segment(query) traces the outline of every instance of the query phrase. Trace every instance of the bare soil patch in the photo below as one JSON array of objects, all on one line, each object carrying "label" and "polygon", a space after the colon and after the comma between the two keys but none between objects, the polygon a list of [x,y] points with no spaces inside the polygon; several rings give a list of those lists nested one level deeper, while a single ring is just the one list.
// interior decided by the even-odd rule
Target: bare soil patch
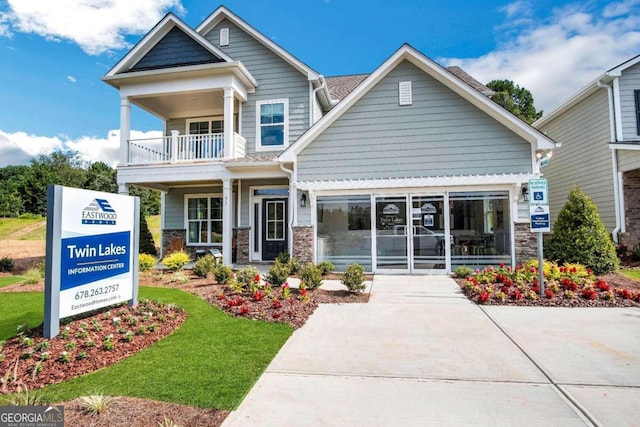
[{"label": "bare soil patch", "polygon": [[2,240],[0,243],[0,257],[4,257],[6,256],[12,258],[14,262],[13,274],[21,274],[29,269],[34,268],[41,262],[44,262],[46,247],[45,240]]}]

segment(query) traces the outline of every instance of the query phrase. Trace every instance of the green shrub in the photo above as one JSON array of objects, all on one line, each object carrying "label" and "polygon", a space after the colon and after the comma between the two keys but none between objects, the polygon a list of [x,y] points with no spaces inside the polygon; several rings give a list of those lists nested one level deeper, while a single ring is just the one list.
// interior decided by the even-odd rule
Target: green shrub
[{"label": "green shrub", "polygon": [[311,263],[307,263],[303,268],[300,273],[300,277],[301,281],[305,284],[306,288],[310,290],[314,290],[318,288],[322,285],[322,273],[319,267]]},{"label": "green shrub", "polygon": [[329,261],[324,261],[318,263],[317,267],[320,269],[322,276],[325,276],[333,271],[335,268],[334,264]]},{"label": "green shrub", "polygon": [[265,280],[269,283],[274,286],[280,286],[284,284],[288,280],[290,273],[289,266],[288,262],[283,264],[280,260],[276,260],[275,264],[270,268]]},{"label": "green shrub", "polygon": [[181,270],[186,264],[190,262],[190,258],[188,254],[183,251],[178,251],[166,256],[162,259],[162,263],[169,268],[173,272]]},{"label": "green shrub", "polygon": [[19,219],[45,219],[40,215],[39,215],[31,213],[24,213],[18,216]]},{"label": "green shrub", "polygon": [[340,275],[341,279],[341,283],[351,292],[355,292],[364,291],[366,287],[364,283],[365,279],[364,274],[364,267],[356,263],[353,263],[348,266],[345,272]]},{"label": "green shrub", "polygon": [[465,266],[458,266],[454,271],[454,273],[455,277],[460,278],[466,278],[471,275],[472,275],[474,271],[470,268]]},{"label": "green shrub", "polygon": [[592,269],[595,274],[599,275],[614,271],[619,266],[619,260],[616,254],[615,246],[607,230],[598,213],[596,204],[577,186],[570,190],[567,203],[560,211],[554,225],[552,234],[545,246],[545,258],[563,263],[580,263]]},{"label": "green shrub", "polygon": [[226,265],[219,265],[215,270],[215,278],[218,284],[222,284],[223,285],[228,283],[232,276],[232,271],[230,267]]},{"label": "green shrub", "polygon": [[259,275],[259,271],[254,267],[249,265],[244,268],[236,273],[236,279],[245,287],[249,286],[251,282],[255,280],[256,275],[260,276]]},{"label": "green shrub", "polygon": [[195,264],[193,269],[193,273],[197,276],[203,278],[207,277],[213,274],[216,268],[216,261],[214,255],[208,254],[199,259]]},{"label": "green shrub", "polygon": [[290,255],[288,251],[286,250],[280,253],[279,253],[276,259],[276,261],[278,261],[283,264],[284,264],[288,263],[290,259]]},{"label": "green shrub", "polygon": [[141,214],[139,218],[139,253],[143,253],[150,254],[156,256],[157,252],[153,238],[148,226],[147,220],[145,216]]},{"label": "green shrub", "polygon": [[46,271],[46,265],[44,261],[37,263],[35,268],[36,268],[39,270],[42,277],[45,277]]},{"label": "green shrub", "polygon": [[42,276],[39,269],[35,268],[34,268],[27,270],[23,275],[24,279],[22,283],[30,285],[31,284],[37,284],[42,278]]},{"label": "green shrub", "polygon": [[3,256],[0,260],[0,272],[8,272],[12,270],[14,265],[14,263],[13,259],[7,256]]},{"label": "green shrub", "polygon": [[168,282],[171,283],[185,284],[189,282],[190,280],[189,275],[188,275],[182,271],[176,271],[171,274],[168,279]]},{"label": "green shrub", "polygon": [[148,271],[152,269],[156,264],[156,259],[154,256],[144,253],[140,253],[138,257],[139,272],[140,271]]},{"label": "green shrub", "polygon": [[288,263],[289,269],[290,274],[298,274],[301,270],[303,266],[302,265],[301,261],[296,258],[291,258]]},{"label": "green shrub", "polygon": [[83,411],[92,415],[97,415],[105,412],[110,405],[113,401],[113,398],[109,396],[98,394],[94,395],[84,396],[79,397],[81,407]]}]

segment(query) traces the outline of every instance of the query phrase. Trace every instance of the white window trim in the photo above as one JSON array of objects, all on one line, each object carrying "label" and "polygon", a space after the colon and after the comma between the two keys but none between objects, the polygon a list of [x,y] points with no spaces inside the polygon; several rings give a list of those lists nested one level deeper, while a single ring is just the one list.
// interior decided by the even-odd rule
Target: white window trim
[{"label": "white window trim", "polygon": [[[283,226],[282,229],[282,238],[269,238],[268,233],[268,225],[265,231],[266,234],[265,239],[268,241],[279,241],[286,240],[286,232],[287,224],[285,219],[286,217],[286,201],[280,199],[278,200],[267,200],[266,203],[281,204],[283,208],[282,210],[283,214],[283,218],[281,219],[269,220],[268,217],[263,219],[267,224],[270,222],[281,222]],[[262,215],[269,215],[266,212]]]},{"label": "white window trim", "polygon": [[185,128],[185,135],[190,135],[190,125],[191,123],[208,121],[209,125],[209,133],[211,133],[211,127],[210,129],[211,121],[216,121],[220,120],[224,121],[224,117],[221,115],[217,116],[202,117],[186,119]]},{"label": "white window trim", "polygon": [[[286,99],[280,99],[256,101],[256,107],[255,146],[255,151],[280,151],[289,146],[289,101],[287,97]],[[284,105],[284,136],[283,145],[279,146],[261,146],[261,135],[260,110],[262,105],[271,104],[277,104],[282,102]]]},{"label": "white window trim", "polygon": [[[258,221],[258,229],[255,231],[253,225],[256,219],[254,215],[254,204],[257,203],[259,207],[258,209],[261,220],[264,214],[262,211],[262,199],[276,198],[281,196],[265,195],[254,195],[254,190],[259,189],[273,189],[290,188],[286,185],[267,185],[265,186],[249,186],[249,204],[250,208],[249,213],[251,227],[250,238],[250,243],[251,261],[260,261],[262,254],[262,221]],[[255,233],[259,233],[258,240],[258,247],[254,246]],[[281,197],[286,199],[289,204],[290,199],[290,195],[286,195]]]},{"label": "white window trim", "polygon": [[[198,198],[207,198],[208,202],[207,210],[209,214],[211,208],[208,201],[212,198],[218,198],[223,199],[223,195],[220,193],[193,193],[191,194],[184,194],[184,227],[186,231],[185,236],[185,244],[189,246],[221,246],[223,243],[214,243],[210,242],[198,243],[191,243],[189,240],[189,230],[188,207],[188,200]],[[224,224],[224,213],[222,216],[222,221]],[[210,239],[210,230],[207,239]],[[211,221],[210,217],[207,221]]]}]

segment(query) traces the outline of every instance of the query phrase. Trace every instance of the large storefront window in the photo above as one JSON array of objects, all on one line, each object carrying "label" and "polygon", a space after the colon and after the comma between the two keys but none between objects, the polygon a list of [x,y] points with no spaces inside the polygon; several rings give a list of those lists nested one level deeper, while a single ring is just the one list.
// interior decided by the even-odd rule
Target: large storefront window
[{"label": "large storefront window", "polygon": [[318,261],[331,261],[335,266],[337,271],[344,271],[349,264],[356,262],[364,267],[366,271],[372,271],[371,226],[371,204],[370,196],[343,196],[317,197],[317,247]]},{"label": "large storefront window", "polygon": [[449,198],[450,208],[450,232],[453,238],[453,243],[451,255],[451,266],[452,270],[459,266],[466,266],[474,268],[501,264],[499,263],[511,264],[511,241],[508,192],[463,192],[459,193],[451,193]]}]

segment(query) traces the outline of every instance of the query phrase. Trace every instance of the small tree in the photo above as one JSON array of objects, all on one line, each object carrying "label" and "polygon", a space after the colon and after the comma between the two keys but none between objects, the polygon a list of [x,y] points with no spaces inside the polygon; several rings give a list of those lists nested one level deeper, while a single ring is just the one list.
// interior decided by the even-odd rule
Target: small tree
[{"label": "small tree", "polygon": [[545,255],[547,259],[571,263],[581,263],[591,268],[595,274],[605,274],[615,270],[619,264],[614,244],[607,230],[598,213],[596,204],[577,186],[570,190],[567,202],[559,213],[553,228],[553,232],[545,248]]},{"label": "small tree", "polygon": [[141,213],[139,220],[139,253],[144,253],[152,255],[157,255],[157,251],[155,245],[153,237],[148,227],[147,219]]}]

